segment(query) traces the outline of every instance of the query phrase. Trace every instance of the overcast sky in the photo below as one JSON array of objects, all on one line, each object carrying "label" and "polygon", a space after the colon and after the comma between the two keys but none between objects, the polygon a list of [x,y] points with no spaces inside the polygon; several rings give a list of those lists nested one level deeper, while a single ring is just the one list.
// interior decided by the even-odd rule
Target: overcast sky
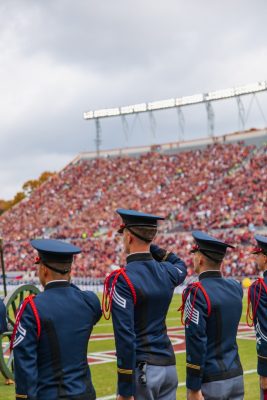
[{"label": "overcast sky", "polygon": [[[266,22],[267,8],[266,0],[227,0],[223,1],[205,0],[141,0],[130,1],[124,0],[103,1],[81,0],[1,0],[0,5],[0,144],[0,198],[11,198],[26,180],[38,177],[43,170],[59,170],[81,151],[94,151],[94,124],[83,120],[83,112],[99,108],[112,107],[201,93],[255,82],[267,79],[267,26]],[[119,119],[105,120],[102,124],[102,148],[108,148],[173,141],[178,138],[178,125],[176,112],[172,111],[156,113],[156,138],[151,134],[147,115],[135,120],[129,117],[130,137],[127,143]],[[217,134],[238,130],[237,106],[233,100],[215,104],[215,130]],[[186,138],[206,135],[206,114],[203,106],[195,106],[185,110],[186,128]],[[247,127],[262,127],[266,124],[254,100],[247,122]],[[267,94],[263,93],[257,97],[267,115]],[[249,108],[250,98],[244,98],[245,107]]]}]

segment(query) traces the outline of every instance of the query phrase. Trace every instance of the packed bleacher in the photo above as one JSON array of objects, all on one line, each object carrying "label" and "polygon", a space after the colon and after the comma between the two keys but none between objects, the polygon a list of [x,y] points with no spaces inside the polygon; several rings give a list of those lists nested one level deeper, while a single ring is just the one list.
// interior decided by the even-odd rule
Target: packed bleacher
[{"label": "packed bleacher", "polygon": [[33,192],[31,196],[0,217],[0,234],[4,239],[4,250],[6,269],[22,271],[34,270],[34,255],[28,243],[29,239],[40,237],[57,238],[71,240],[83,248],[83,253],[76,257],[73,275],[96,278],[105,276],[111,267],[123,264],[124,258],[121,249],[121,243],[116,231],[120,221],[114,210],[119,207],[137,209],[166,216],[166,220],[161,226],[157,241],[162,245],[173,249],[191,265],[192,261],[189,251],[192,240],[189,232],[194,229],[207,230],[238,247],[225,258],[223,267],[225,275],[243,276],[256,274],[256,265],[249,255],[249,246],[253,245],[253,231],[263,229],[267,222],[267,144],[257,147],[238,142],[233,144],[213,144],[203,148],[173,154],[153,152],[134,157],[101,158],[92,160],[80,159],[52,177]]}]

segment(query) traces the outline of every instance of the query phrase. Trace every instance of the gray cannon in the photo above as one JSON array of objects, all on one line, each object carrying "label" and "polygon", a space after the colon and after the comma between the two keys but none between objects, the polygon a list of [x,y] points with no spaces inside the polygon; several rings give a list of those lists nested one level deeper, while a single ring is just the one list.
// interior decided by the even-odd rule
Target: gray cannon
[{"label": "gray cannon", "polygon": [[7,313],[8,327],[8,331],[3,333],[0,337],[0,370],[3,375],[7,380],[7,384],[12,382],[14,379],[13,352],[10,352],[10,341],[12,334],[16,316],[18,309],[20,305],[27,296],[31,294],[38,294],[39,290],[36,286],[28,284],[24,284],[17,287],[4,298],[4,303],[6,307]]}]

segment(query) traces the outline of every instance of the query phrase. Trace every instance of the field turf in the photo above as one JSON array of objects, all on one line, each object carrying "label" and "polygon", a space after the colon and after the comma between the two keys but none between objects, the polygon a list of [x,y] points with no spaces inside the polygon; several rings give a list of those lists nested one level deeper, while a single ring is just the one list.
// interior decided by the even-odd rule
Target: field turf
[{"label": "field turf", "polygon": [[[238,342],[241,360],[245,373],[245,400],[255,400],[259,398],[258,379],[256,372],[256,361],[255,340],[240,339]],[[97,394],[97,398],[106,398],[106,400],[116,399],[112,396],[116,391],[116,362],[109,362],[109,363],[93,365],[91,367],[92,378]],[[176,355],[177,369],[180,386],[177,392],[177,399],[186,399],[186,393],[184,384],[185,380],[185,353]],[[181,302],[180,295],[175,295],[169,310],[167,321],[168,328],[180,326],[180,314],[176,311]],[[108,340],[92,341],[89,345],[89,354],[103,351],[112,351],[115,347],[113,338]],[[3,377],[0,375],[0,400],[10,400],[15,398],[14,393],[14,386],[5,386]],[[102,318],[94,330],[93,334],[105,334],[112,333],[112,326],[111,321],[106,321]],[[245,296],[244,301],[243,313],[241,322],[245,322],[246,300]]]}]

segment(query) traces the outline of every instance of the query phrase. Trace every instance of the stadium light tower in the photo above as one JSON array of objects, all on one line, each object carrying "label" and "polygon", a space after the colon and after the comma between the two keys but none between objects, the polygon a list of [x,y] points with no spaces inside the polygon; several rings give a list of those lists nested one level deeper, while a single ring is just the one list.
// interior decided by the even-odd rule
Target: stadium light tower
[{"label": "stadium light tower", "polygon": [[185,120],[184,115],[182,111],[182,107],[178,107],[176,108],[177,110],[178,122],[180,130],[179,131],[179,137],[178,135],[179,142],[184,140],[184,132]]},{"label": "stadium light tower", "polygon": [[97,118],[95,119],[96,127],[96,136],[95,140],[96,146],[97,157],[99,157],[100,153],[101,137],[101,128],[99,118]]},{"label": "stadium light tower", "polygon": [[245,108],[240,96],[239,94],[236,98],[238,108],[239,122],[242,131],[243,130],[245,129]]},{"label": "stadium light tower", "polygon": [[240,97],[246,95],[252,95],[256,96],[257,92],[267,91],[267,81],[261,81],[256,83],[243,86],[210,92],[203,94],[198,94],[177,98],[173,98],[164,100],[119,107],[105,109],[93,110],[84,113],[83,116],[85,120],[95,120],[96,124],[96,138],[95,140],[97,153],[99,156],[101,141],[101,132],[100,119],[120,116],[122,119],[123,127],[127,132],[126,119],[126,115],[138,115],[142,113],[149,113],[151,128],[153,134],[155,134],[156,125],[156,121],[154,117],[153,111],[176,108],[178,113],[179,122],[181,130],[181,137],[183,137],[184,123],[184,118],[181,112],[181,107],[187,106],[191,106],[195,104],[204,104],[207,112],[208,128],[209,137],[214,135],[214,121],[215,117],[212,105],[212,101],[218,101],[232,98],[236,98],[237,102],[240,125],[244,130],[245,122],[245,112],[243,104]]},{"label": "stadium light tower", "polygon": [[207,100],[205,103],[207,114],[208,131],[208,135],[211,137],[215,136],[214,135],[214,128],[215,124],[214,122],[215,120],[215,116],[214,111],[212,106],[211,101]]},{"label": "stadium light tower", "polygon": [[121,115],[121,117],[122,125],[126,140],[127,142],[129,139],[129,127],[128,122],[125,116],[126,115]]}]

